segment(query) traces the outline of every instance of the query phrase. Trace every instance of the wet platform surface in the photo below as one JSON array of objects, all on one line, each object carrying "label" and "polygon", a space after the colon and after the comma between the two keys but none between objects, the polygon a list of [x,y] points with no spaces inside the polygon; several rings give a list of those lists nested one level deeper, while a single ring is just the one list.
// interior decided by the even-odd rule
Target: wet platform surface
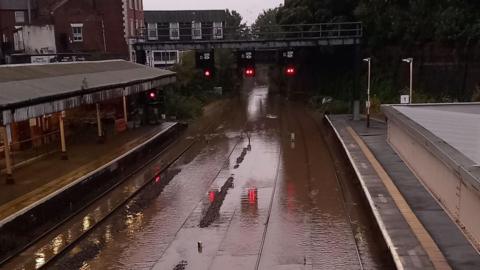
[{"label": "wet platform surface", "polygon": [[[364,121],[352,121],[349,116],[329,116],[332,122],[339,132],[347,145],[355,142],[345,131],[346,127],[351,127],[365,143],[388,174],[412,210],[416,217],[420,221],[439,249],[450,266],[454,269],[480,269],[480,256],[458,227],[445,212],[438,203],[420,182],[401,159],[388,144],[386,132],[386,124],[379,121],[371,121],[371,128],[366,128]],[[403,235],[398,241],[400,246],[411,241],[415,244],[415,239],[407,240],[408,238]],[[386,218],[386,223],[394,222],[396,227],[402,221],[396,221],[398,217],[395,219]],[[362,169],[361,162],[359,160],[360,170],[368,178],[369,173]],[[399,235],[393,232],[392,237],[394,244]]]},{"label": "wet platform surface", "polygon": [[69,146],[69,160],[61,160],[60,154],[55,154],[40,160],[37,160],[15,171],[14,176],[17,182],[13,185],[2,184],[0,191],[0,222],[3,224],[5,219],[44,198],[58,190],[63,188],[83,176],[97,169],[152,137],[171,127],[174,123],[165,123],[161,125],[153,127],[146,127],[131,131],[127,134],[121,134],[115,138],[111,138],[105,143],[101,145],[93,141],[89,144]]},{"label": "wet platform surface", "polygon": [[358,204],[346,205],[337,177],[334,164],[314,118],[309,117],[303,105],[287,102],[279,96],[268,92],[267,88],[259,87],[233,102],[228,110],[215,121],[207,133],[195,135],[204,138],[168,169],[170,176],[149,185],[123,207],[91,231],[88,235],[50,265],[49,269],[253,269],[392,269],[390,262],[371,230],[374,226],[371,220],[352,220],[351,210],[363,217],[368,216],[368,210],[360,208]]}]

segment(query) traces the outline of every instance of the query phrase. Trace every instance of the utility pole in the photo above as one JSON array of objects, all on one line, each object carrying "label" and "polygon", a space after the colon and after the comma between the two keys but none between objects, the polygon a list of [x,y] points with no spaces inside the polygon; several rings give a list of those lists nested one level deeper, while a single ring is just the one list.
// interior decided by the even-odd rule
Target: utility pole
[{"label": "utility pole", "polygon": [[402,61],[410,64],[410,88],[409,99],[409,103],[412,104],[413,102],[413,67],[414,59],[412,58],[405,58],[407,59],[403,59]]},{"label": "utility pole", "polygon": [[367,58],[362,60],[368,63],[368,78],[367,97],[366,107],[367,111],[367,117],[366,121],[367,127],[368,129],[370,126],[370,117],[371,99],[370,95],[371,91],[371,58]]}]

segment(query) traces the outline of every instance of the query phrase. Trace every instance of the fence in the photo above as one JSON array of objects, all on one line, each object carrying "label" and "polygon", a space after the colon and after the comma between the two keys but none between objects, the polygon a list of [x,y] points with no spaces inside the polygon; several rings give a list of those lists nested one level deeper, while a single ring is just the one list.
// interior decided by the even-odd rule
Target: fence
[{"label": "fence", "polygon": [[350,38],[361,38],[363,35],[363,27],[361,22],[342,22],[340,23],[295,24],[281,25],[273,25],[257,27],[240,27],[232,28],[228,27],[224,28],[214,27],[202,27],[201,30],[190,27],[180,27],[176,28],[160,27],[152,30],[140,29],[138,39],[143,39],[148,42],[163,42],[167,41],[171,42],[213,40],[221,41],[274,40],[280,40],[317,39]]}]

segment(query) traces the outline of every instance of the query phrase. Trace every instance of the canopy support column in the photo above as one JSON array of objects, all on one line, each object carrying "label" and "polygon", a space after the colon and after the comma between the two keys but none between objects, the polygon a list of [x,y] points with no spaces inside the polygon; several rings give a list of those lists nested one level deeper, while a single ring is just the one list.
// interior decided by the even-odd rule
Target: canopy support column
[{"label": "canopy support column", "polygon": [[104,143],[104,137],[102,125],[101,119],[100,104],[98,103],[96,103],[96,108],[97,124],[97,128],[98,142],[100,143]]},{"label": "canopy support column", "polygon": [[9,184],[14,184],[15,182],[13,178],[13,170],[11,161],[10,150],[10,145],[8,137],[6,127],[1,125],[0,130],[1,136],[3,140],[4,148],[5,159],[6,169],[6,183]]},{"label": "canopy support column", "polygon": [[66,147],[65,130],[64,125],[65,111],[62,111],[59,115],[59,125],[60,129],[61,147],[61,159],[64,160],[68,160],[67,150]]}]

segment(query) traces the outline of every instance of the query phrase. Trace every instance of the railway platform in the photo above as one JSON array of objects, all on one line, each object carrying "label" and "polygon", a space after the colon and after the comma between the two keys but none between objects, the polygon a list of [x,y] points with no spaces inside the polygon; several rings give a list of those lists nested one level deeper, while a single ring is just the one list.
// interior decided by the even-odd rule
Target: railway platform
[{"label": "railway platform", "polygon": [[366,127],[365,121],[353,121],[350,116],[344,115],[327,116],[327,120],[336,134],[344,149],[360,181],[378,224],[388,245],[396,264],[399,269],[480,269],[480,257],[476,249],[461,230],[449,216],[437,201],[391,147],[387,141],[387,125],[380,121],[372,121],[370,129]]},{"label": "railway platform", "polygon": [[101,144],[94,141],[73,144],[69,147],[69,160],[61,160],[61,152],[53,153],[48,156],[32,161],[15,171],[15,184],[11,185],[3,183],[0,192],[0,222],[57,191],[67,186],[83,176],[99,168],[118,157],[122,155],[156,135],[163,132],[171,127],[172,123],[164,123],[157,126],[146,126],[113,136]]}]

